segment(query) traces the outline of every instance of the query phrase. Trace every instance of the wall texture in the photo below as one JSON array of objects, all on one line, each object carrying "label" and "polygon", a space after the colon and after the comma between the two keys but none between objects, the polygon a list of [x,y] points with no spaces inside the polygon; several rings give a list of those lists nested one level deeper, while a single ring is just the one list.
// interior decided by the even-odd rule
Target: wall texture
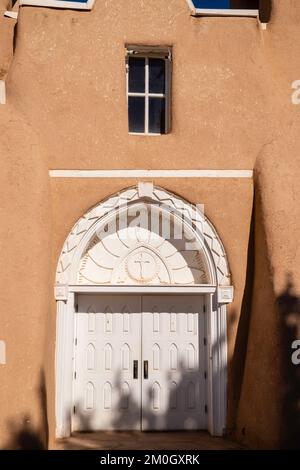
[{"label": "wall texture", "polygon": [[1,447],[9,448],[46,445],[47,428],[46,423],[46,392],[44,362],[45,336],[45,323],[49,310],[49,296],[53,293],[50,286],[51,220],[50,195],[47,170],[40,145],[36,136],[25,118],[11,104],[0,108],[1,135],[0,144],[1,163],[0,182],[0,255],[1,259],[0,280],[2,286],[0,294],[1,314],[0,337],[6,344],[7,365],[1,365],[0,433]]},{"label": "wall texture", "polygon": [[[1,380],[0,447],[47,446],[54,447],[54,385],[55,307],[52,292],[56,262],[64,240],[75,222],[87,209],[114,192],[136,183],[132,180],[49,180],[48,169],[73,169],[166,168],[255,169],[255,205],[253,205],[253,183],[249,180],[155,180],[154,184],[160,185],[195,203],[203,203],[207,214],[220,234],[228,254],[236,295],[228,315],[229,373],[228,434],[255,448],[275,448],[292,446],[297,434],[297,401],[300,395],[298,369],[290,365],[290,340],[299,334],[299,253],[297,242],[299,231],[299,206],[298,202],[299,162],[298,149],[299,107],[291,104],[291,83],[300,77],[299,42],[300,6],[298,0],[273,0],[271,22],[263,32],[255,18],[192,18],[184,0],[120,1],[96,1],[94,11],[88,12],[21,7],[16,31],[13,20],[1,17],[7,3],[0,2],[0,76],[6,77],[8,105],[0,106],[1,198],[1,262],[0,277],[2,283],[0,337],[7,343],[7,364],[0,367]],[[128,136],[127,128],[125,82],[125,43],[173,45],[172,133],[159,137]]]},{"label": "wall texture", "polygon": [[257,161],[256,170],[256,219],[255,254],[255,272],[247,357],[244,375],[243,390],[239,408],[238,431],[241,439],[255,447],[299,448],[300,415],[299,408],[300,386],[299,366],[293,365],[291,359],[293,341],[300,339],[299,253],[299,206],[297,202],[299,189],[299,166],[297,127],[293,125],[285,137],[267,146]]}]

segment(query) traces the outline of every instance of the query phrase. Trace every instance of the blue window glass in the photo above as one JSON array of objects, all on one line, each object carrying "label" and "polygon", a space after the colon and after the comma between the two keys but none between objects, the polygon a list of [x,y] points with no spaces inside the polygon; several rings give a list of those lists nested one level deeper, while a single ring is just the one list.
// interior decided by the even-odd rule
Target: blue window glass
[{"label": "blue window glass", "polygon": [[259,9],[259,0],[193,0],[195,8],[202,9],[255,9],[255,10]]},{"label": "blue window glass", "polygon": [[165,134],[165,98],[149,98],[149,133]]},{"label": "blue window glass", "polygon": [[149,61],[149,92],[152,93],[157,93],[164,94],[165,92],[165,60],[163,59],[156,59],[150,58]]},{"label": "blue window glass", "polygon": [[145,93],[145,58],[138,58],[130,57],[128,62],[129,66],[129,76],[128,91],[135,93]]},{"label": "blue window glass", "polygon": [[127,92],[128,96],[128,118],[129,132],[133,133],[150,134],[166,134],[166,101],[169,95],[166,92],[166,59],[163,57],[144,57],[132,55],[128,57],[128,88]]},{"label": "blue window glass", "polygon": [[211,9],[218,8],[223,9],[230,8],[230,0],[193,0],[193,2],[196,8],[206,8]]},{"label": "blue window glass", "polygon": [[129,128],[129,132],[140,133],[145,133],[145,97],[140,97],[128,96],[128,110]]}]

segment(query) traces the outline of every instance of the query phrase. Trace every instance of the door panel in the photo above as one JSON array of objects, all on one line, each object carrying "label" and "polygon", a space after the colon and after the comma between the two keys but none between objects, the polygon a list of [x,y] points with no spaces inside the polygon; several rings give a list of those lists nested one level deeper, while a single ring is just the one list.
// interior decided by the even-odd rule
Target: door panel
[{"label": "door panel", "polygon": [[[77,343],[75,347],[75,364],[76,380],[74,377],[74,399],[75,411],[72,418],[72,431],[86,430],[131,429],[140,429],[141,375],[141,296],[78,295],[78,313],[76,313],[76,333]],[[134,361],[138,361],[137,365],[136,378],[134,378]]]},{"label": "door panel", "polygon": [[206,429],[205,400],[206,385],[204,375],[206,361],[204,341],[205,327],[205,316],[203,312],[203,296],[139,296],[79,295],[76,317],[76,329],[74,395],[75,410],[72,416],[72,430],[159,430]]},{"label": "door panel", "polygon": [[142,301],[143,316],[142,333],[143,360],[147,367],[147,375],[143,370],[142,393],[142,430],[206,429],[205,401],[205,380],[204,376],[206,359],[206,353],[204,344],[205,318],[203,310],[203,297],[197,296],[143,296]]}]

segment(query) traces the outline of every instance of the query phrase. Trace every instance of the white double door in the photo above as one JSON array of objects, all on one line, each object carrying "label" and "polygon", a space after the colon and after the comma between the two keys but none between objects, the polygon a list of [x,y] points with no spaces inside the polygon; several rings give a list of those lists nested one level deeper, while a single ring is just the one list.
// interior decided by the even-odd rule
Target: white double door
[{"label": "white double door", "polygon": [[203,429],[207,428],[206,417],[206,361],[204,300],[203,296],[131,295],[79,295],[76,319],[74,366],[74,404],[72,418],[72,430],[168,430]]}]

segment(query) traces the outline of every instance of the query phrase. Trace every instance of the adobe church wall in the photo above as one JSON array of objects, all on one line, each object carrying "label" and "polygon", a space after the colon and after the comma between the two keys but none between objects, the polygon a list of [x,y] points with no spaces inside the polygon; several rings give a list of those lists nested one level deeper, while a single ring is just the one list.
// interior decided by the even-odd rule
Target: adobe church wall
[{"label": "adobe church wall", "polygon": [[[50,168],[116,168],[144,168],[147,161],[147,168],[225,168],[246,169],[251,168],[262,145],[273,137],[277,124],[276,111],[267,87],[271,79],[267,74],[264,53],[264,36],[255,18],[192,18],[185,0],[154,0],[147,2],[136,0],[117,2],[110,1],[104,2],[96,1],[92,12],[68,11],[25,7],[20,10],[15,56],[9,78],[8,86],[12,94],[20,96],[29,118],[40,135],[47,152]],[[127,125],[125,43],[173,45],[172,133],[161,137],[129,136]]]},{"label": "adobe church wall", "polygon": [[256,171],[257,202],[256,257],[255,280],[253,294],[253,303],[249,333],[248,352],[238,422],[238,431],[240,439],[255,447],[286,448],[299,448],[300,416],[299,406],[300,386],[299,365],[292,363],[293,342],[300,339],[300,288],[299,269],[300,255],[299,244],[300,228],[299,224],[300,216],[298,197],[300,188],[299,117],[284,137],[266,147],[257,162]]},{"label": "adobe church wall", "polygon": [[50,221],[51,217],[48,174],[42,149],[36,135],[24,117],[16,108],[9,104],[0,108],[0,150],[1,160],[0,183],[0,257],[1,261],[0,280],[1,287],[0,292],[0,339],[6,344],[6,364],[0,364],[1,389],[0,394],[0,448],[17,448],[27,446],[41,447],[46,445],[46,391],[44,359],[46,318],[49,312],[49,296],[53,293],[50,284]]},{"label": "adobe church wall", "polygon": [[280,448],[281,409],[280,394],[280,389],[282,385],[280,374],[281,365],[279,331],[280,325],[269,265],[269,261],[261,208],[260,195],[257,194],[255,204],[255,266],[252,299],[248,320],[248,330],[245,336],[246,358],[244,369],[240,370],[241,378],[240,398],[237,404],[237,416],[235,432],[237,439],[242,443],[254,449],[267,449]]},{"label": "adobe church wall", "polygon": [[17,22],[13,19],[4,18],[4,13],[8,8],[9,0],[0,0],[0,80],[4,79],[7,75],[12,60],[13,54],[13,44],[14,28],[16,23]]},{"label": "adobe church wall", "polygon": [[[52,291],[57,260],[64,240],[75,222],[86,210],[106,197],[137,182],[132,180],[52,180],[50,189],[47,169],[189,168],[250,169],[267,143],[283,135],[298,112],[290,103],[290,83],[300,77],[298,19],[300,10],[295,1],[274,0],[272,20],[266,32],[261,31],[255,19],[221,18],[191,18],[184,0],[142,2],[133,0],[117,3],[96,1],[94,11],[87,13],[25,7],[20,10],[15,54],[7,81],[8,105],[0,109],[0,136],[2,172],[1,256],[1,281],[5,288],[1,290],[1,338],[7,342],[7,364],[1,367],[0,448],[24,428],[44,439],[49,424],[50,446],[54,444],[54,399],[55,304]],[[297,243],[298,217],[295,184],[298,167],[297,155],[298,139],[295,124],[293,149],[289,147],[289,137],[279,143],[258,165],[259,198],[255,236],[256,264],[252,306],[249,324],[248,354],[243,381],[237,374],[236,356],[239,330],[247,337],[247,331],[240,318],[245,290],[251,279],[247,279],[247,252],[249,241],[253,193],[252,182],[245,180],[158,180],[154,182],[193,202],[205,204],[205,210],[221,236],[228,255],[235,288],[235,302],[229,308],[229,407],[228,426],[245,444],[260,447],[278,447],[284,439],[278,432],[282,422],[282,407],[277,398],[278,388],[283,386],[283,376],[278,377],[279,323],[275,300],[284,291],[287,272],[292,271],[296,285],[298,260]],[[124,43],[166,44],[174,46],[172,134],[157,138],[127,136],[124,49]],[[283,184],[278,195],[274,190],[279,181]],[[290,170],[284,167],[288,153]],[[28,413],[30,421],[24,424],[23,419]],[[287,225],[280,223],[288,215]],[[53,213],[53,226],[49,225]]]},{"label": "adobe church wall", "polygon": [[266,61],[273,83],[274,103],[281,111],[277,135],[262,148],[255,165],[256,214],[254,284],[246,363],[237,421],[237,434],[241,442],[253,447],[264,448],[299,448],[300,419],[299,408],[300,385],[299,366],[292,363],[292,343],[300,337],[300,301],[299,258],[300,212],[298,198],[300,187],[299,130],[300,126],[299,105],[292,104],[291,95],[291,83],[300,78],[300,62],[298,53],[300,42],[298,29],[299,7],[295,2],[274,1],[272,20],[268,27],[265,44]]}]

